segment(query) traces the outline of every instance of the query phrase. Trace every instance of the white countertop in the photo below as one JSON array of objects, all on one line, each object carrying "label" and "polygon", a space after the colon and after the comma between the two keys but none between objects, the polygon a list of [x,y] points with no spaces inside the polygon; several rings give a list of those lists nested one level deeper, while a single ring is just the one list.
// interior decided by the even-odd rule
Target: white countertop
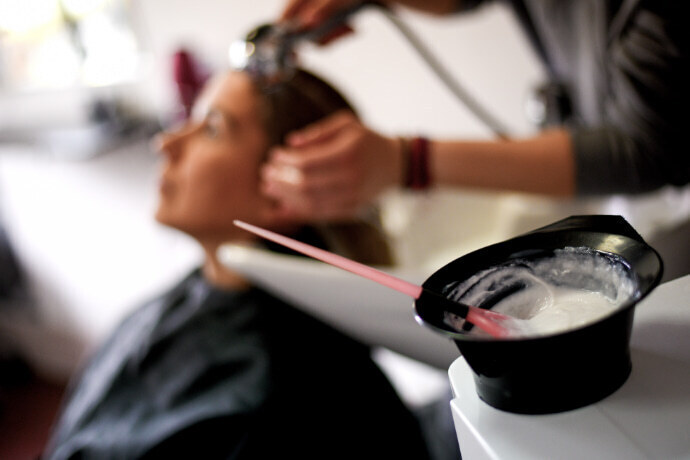
[{"label": "white countertop", "polygon": [[604,400],[586,407],[558,414],[538,415],[519,415],[498,410],[481,401],[477,396],[471,370],[463,358],[457,358],[448,371],[454,395],[451,406],[461,451],[464,459],[580,459],[588,458],[607,459],[673,459],[690,458],[690,275],[660,285],[636,307],[631,344],[633,368],[630,376],[621,388]]}]

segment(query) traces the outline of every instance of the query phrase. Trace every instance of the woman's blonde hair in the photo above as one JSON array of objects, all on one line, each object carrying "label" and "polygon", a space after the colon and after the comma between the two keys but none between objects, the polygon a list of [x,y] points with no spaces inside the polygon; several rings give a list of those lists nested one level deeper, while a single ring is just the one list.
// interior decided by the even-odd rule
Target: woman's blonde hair
[{"label": "woman's blonde hair", "polygon": [[[288,81],[282,82],[269,88],[260,89],[262,102],[262,120],[269,138],[270,145],[279,145],[284,143],[287,135],[291,132],[302,128],[340,110],[348,110],[355,113],[353,108],[343,95],[321,78],[303,69],[297,69],[294,75]],[[366,218],[354,221],[328,223],[310,226],[320,235],[328,249],[367,264],[384,265],[391,265],[393,260],[390,248],[381,229],[378,211],[374,210]]]}]

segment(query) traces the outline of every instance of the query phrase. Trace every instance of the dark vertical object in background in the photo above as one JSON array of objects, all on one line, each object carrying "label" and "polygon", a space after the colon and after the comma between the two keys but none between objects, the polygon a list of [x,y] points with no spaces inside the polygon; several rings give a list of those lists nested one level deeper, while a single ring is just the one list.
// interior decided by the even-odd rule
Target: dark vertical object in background
[{"label": "dark vertical object in background", "polygon": [[190,52],[184,49],[181,49],[173,54],[173,78],[177,89],[179,102],[182,107],[184,120],[191,115],[191,110],[194,102],[206,81],[207,77],[201,69],[197,61]]}]

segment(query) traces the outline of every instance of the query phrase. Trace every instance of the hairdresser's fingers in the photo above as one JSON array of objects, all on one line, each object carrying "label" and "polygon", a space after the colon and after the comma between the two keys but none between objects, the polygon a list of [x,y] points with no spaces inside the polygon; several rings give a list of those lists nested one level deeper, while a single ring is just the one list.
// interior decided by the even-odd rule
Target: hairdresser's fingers
[{"label": "hairdresser's fingers", "polygon": [[362,208],[371,202],[367,199],[363,199],[359,189],[351,187],[349,181],[341,179],[333,178],[319,183],[313,183],[308,186],[276,182],[263,184],[262,192],[274,200],[277,205],[276,212],[281,213],[286,217],[298,218],[310,220],[317,220],[321,219],[330,220],[337,218],[350,218],[355,216]]},{"label": "hairdresser's fingers", "polygon": [[290,221],[304,221],[327,220],[331,221],[335,220],[350,219],[358,215],[363,207],[362,203],[351,195],[335,189],[333,193],[327,192],[315,196],[305,197],[301,195],[291,195],[288,193],[283,193],[280,200],[276,200],[276,206],[271,210],[274,219]]},{"label": "hairdresser's fingers", "polygon": [[309,0],[289,0],[283,10],[279,18],[279,22],[283,22],[292,20],[296,19],[299,15],[300,11],[309,3]]},{"label": "hairdresser's fingers", "polygon": [[335,28],[329,33],[325,35],[318,40],[318,44],[323,46],[331,43],[345,36],[352,34],[355,31],[348,25],[342,25]]},{"label": "hairdresser's fingers", "polygon": [[337,139],[338,140],[325,142],[318,145],[312,145],[298,149],[284,148],[278,148],[273,150],[268,165],[280,168],[287,168],[297,170],[304,174],[317,174],[324,170],[333,169],[340,167],[353,167],[359,153],[349,148],[349,143],[347,140]]},{"label": "hairdresser's fingers", "polygon": [[324,189],[341,188],[347,188],[360,192],[364,200],[371,197],[366,192],[365,182],[368,178],[370,164],[358,151],[347,148],[343,149],[331,147],[327,149],[313,148],[311,152],[297,154],[299,161],[292,162],[273,161],[264,165],[261,171],[261,178],[269,195],[279,197],[281,193],[288,192],[292,195],[301,195],[307,198],[320,194]]},{"label": "hairdresser's fingers", "polygon": [[290,210],[310,218],[329,218],[340,215],[345,216],[351,215],[352,211],[369,202],[371,198],[362,185],[364,177],[359,169],[355,168],[339,167],[314,170],[306,174],[293,167],[278,167],[271,165],[267,165],[261,170],[262,180],[262,193],[280,203],[284,209]]},{"label": "hairdresser's fingers", "polygon": [[283,22],[289,22],[300,29],[307,29],[315,27],[319,23],[314,23],[314,20],[323,13],[319,13],[325,9],[324,3],[338,0],[290,0],[284,9],[279,20]]},{"label": "hairdresser's fingers", "polygon": [[276,167],[295,168],[308,178],[320,174],[325,174],[329,171],[347,171],[356,181],[352,186],[360,186],[363,178],[380,183],[382,187],[389,186],[393,182],[398,182],[395,172],[401,167],[400,146],[398,141],[380,135],[370,130],[355,119],[333,119],[333,125],[325,129],[307,133],[316,140],[306,140],[298,147],[280,147],[273,150],[268,164]]},{"label": "hairdresser's fingers", "polygon": [[275,198],[280,198],[284,196],[299,197],[310,200],[314,197],[333,196],[337,194],[359,198],[363,200],[369,197],[364,196],[360,197],[364,178],[363,169],[354,165],[349,167],[345,165],[341,167],[336,166],[332,167],[314,169],[304,172],[299,169],[290,166],[272,165],[266,165],[261,169],[262,191],[266,194]]},{"label": "hairdresser's fingers", "polygon": [[285,147],[279,148],[274,151],[265,167],[275,173],[279,171],[294,171],[283,176],[276,174],[263,176],[266,182],[283,182],[297,184],[304,188],[303,194],[310,193],[312,184],[321,182],[324,177],[346,178],[351,188],[359,190],[364,199],[370,199],[383,190],[402,181],[402,156],[399,142],[380,135],[368,129],[358,122],[340,125],[336,135],[326,136],[318,142],[312,142],[298,148]]},{"label": "hairdresser's fingers", "polygon": [[298,168],[294,166],[281,164],[267,164],[262,169],[262,193],[267,196],[281,203],[284,208],[295,210],[311,218],[329,218],[339,215],[347,215],[376,199],[383,191],[401,181],[400,162],[382,152],[387,149],[397,150],[399,146],[396,141],[381,137],[374,137],[375,149],[368,151],[353,150],[347,155],[338,155],[319,165],[312,164],[309,168]]},{"label": "hairdresser's fingers", "polygon": [[361,2],[361,0],[311,0],[310,8],[301,15],[301,19],[303,22],[303,26],[308,29],[317,27],[322,24],[341,11]]},{"label": "hairdresser's fingers", "polygon": [[297,26],[303,29],[309,29],[317,27],[339,11],[357,3],[362,0],[291,0],[284,9],[279,20],[284,21],[291,21],[297,24]]},{"label": "hairdresser's fingers", "polygon": [[309,215],[324,212],[323,219],[338,213],[337,208],[343,206],[343,212],[348,213],[351,209],[369,203],[385,190],[402,182],[403,166],[401,145],[398,140],[382,136],[367,128],[350,113],[343,112],[311,126],[303,132],[304,138],[295,143],[297,147],[291,146],[276,148],[262,169],[262,192],[292,209],[306,210]]}]

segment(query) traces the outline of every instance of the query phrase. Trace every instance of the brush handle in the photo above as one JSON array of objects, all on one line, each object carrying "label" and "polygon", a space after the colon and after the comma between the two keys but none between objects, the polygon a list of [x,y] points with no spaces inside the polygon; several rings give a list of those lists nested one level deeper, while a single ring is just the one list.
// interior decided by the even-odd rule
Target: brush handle
[{"label": "brush handle", "polygon": [[259,227],[238,220],[234,220],[234,224],[241,228],[257,235],[311,257],[322,261],[371,280],[407,295],[415,299],[419,298],[422,291],[422,287],[411,283],[376,269],[344,257],[293,239]]},{"label": "brush handle", "polygon": [[435,301],[445,306],[446,310],[463,318],[492,335],[497,337],[506,336],[506,330],[497,321],[507,318],[504,315],[453,301],[443,296],[376,269],[344,257],[259,227],[235,219],[234,224],[243,229],[269,240],[287,247],[301,253],[368,279],[407,295],[417,300],[423,295],[433,296]]}]

